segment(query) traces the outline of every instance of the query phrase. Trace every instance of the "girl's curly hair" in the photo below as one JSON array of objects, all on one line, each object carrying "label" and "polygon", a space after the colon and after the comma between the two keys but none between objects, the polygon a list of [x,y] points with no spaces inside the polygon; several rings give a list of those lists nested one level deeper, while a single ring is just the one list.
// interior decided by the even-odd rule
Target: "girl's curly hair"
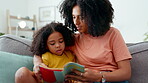
[{"label": "girl's curly hair", "polygon": [[73,32],[77,31],[76,27],[73,22],[72,14],[72,10],[74,6],[78,5],[79,6],[81,11],[81,15],[85,21],[85,22],[88,26],[88,33],[93,36],[96,37],[94,36],[99,36],[103,35],[109,30],[110,26],[110,25],[112,22],[114,9],[113,9],[111,4],[109,0],[64,0],[62,4],[60,6],[60,12],[62,15],[62,16],[65,20],[65,25],[71,28]]},{"label": "girl's curly hair", "polygon": [[31,51],[32,51],[34,55],[38,55],[40,56],[46,52],[49,51],[46,47],[47,47],[47,40],[50,34],[51,34],[56,31],[56,32],[60,32],[63,36],[65,44],[65,46],[70,46],[74,45],[75,40],[74,42],[74,36],[71,30],[70,30],[65,26],[61,23],[57,23],[53,22],[49,24],[48,24],[40,29],[40,30],[35,33],[33,37],[33,41],[31,47]]}]

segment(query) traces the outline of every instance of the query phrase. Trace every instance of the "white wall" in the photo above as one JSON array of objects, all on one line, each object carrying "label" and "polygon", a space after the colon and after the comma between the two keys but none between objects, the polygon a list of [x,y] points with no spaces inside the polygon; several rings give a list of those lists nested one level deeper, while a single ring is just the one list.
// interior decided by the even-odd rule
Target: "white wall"
[{"label": "white wall", "polygon": [[143,41],[144,37],[145,39],[144,33],[148,32],[148,4],[147,6],[148,0],[111,0],[113,6],[115,11],[115,17],[113,26],[119,29],[123,36],[126,42],[139,42]]},{"label": "white wall", "polygon": [[[115,15],[113,27],[114,25],[114,27],[119,29],[126,43],[127,42],[129,43],[134,42],[142,42],[144,38],[145,38],[144,33],[148,32],[148,4],[147,6],[148,0],[110,0],[112,4],[115,11],[114,15],[115,13]],[[29,7],[29,14],[30,14],[36,13],[38,16],[39,12],[39,7],[50,6],[56,6],[63,0],[41,0],[43,1],[37,0],[28,0],[30,1],[29,4],[30,4]],[[59,12],[57,16],[56,14],[56,20],[59,21],[61,20]],[[40,27],[45,24],[47,23],[42,22],[38,22],[39,26]],[[34,11],[31,11],[32,10]]]},{"label": "white wall", "polygon": [[[40,22],[39,19],[39,8],[44,7],[54,6],[58,6],[61,1],[62,0],[27,0],[29,1],[28,4],[29,10],[28,8],[29,15],[36,14],[37,16],[38,23],[38,27],[40,28],[46,24],[52,21],[44,22]],[[58,11],[58,7],[56,10],[56,14],[55,21],[60,21],[61,23],[60,13]]]},{"label": "white wall", "polygon": [[27,0],[0,0],[0,32],[2,32],[6,33],[7,31],[7,25],[6,14],[6,10],[9,9],[11,14],[14,15],[19,15],[26,16],[28,12],[27,9]]},{"label": "white wall", "polygon": [[[129,43],[134,42],[139,42],[143,41],[144,37],[144,33],[148,32],[148,4],[147,6],[148,0],[110,0],[112,4],[115,11],[115,15],[114,22],[113,26],[119,29],[126,43],[127,42]],[[0,6],[0,32],[6,31],[6,22],[5,11],[6,9],[10,9],[11,13],[13,13],[17,15],[19,14],[21,15],[32,16],[33,14],[37,14],[38,26],[41,27],[47,23],[49,22],[40,22],[39,19],[39,9],[40,7],[51,6],[58,6],[58,4],[63,0],[0,0],[1,1]],[[56,19],[54,20],[58,21],[61,21],[60,15],[57,11]]]}]

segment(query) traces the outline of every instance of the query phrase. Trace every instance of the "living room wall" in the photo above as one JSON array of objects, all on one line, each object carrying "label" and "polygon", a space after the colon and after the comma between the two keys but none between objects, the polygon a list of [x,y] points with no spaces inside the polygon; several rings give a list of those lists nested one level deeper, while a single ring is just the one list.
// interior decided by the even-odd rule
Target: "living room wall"
[{"label": "living room wall", "polygon": [[[44,25],[50,22],[52,21],[47,21],[41,22],[39,18],[39,9],[42,7],[51,7],[52,6],[57,7],[61,1],[62,0],[28,0],[28,9],[29,15],[36,14],[38,23],[38,28],[40,28]],[[58,12],[58,8],[56,8],[55,19],[53,20],[57,21],[62,22],[61,18],[60,17],[60,13]]]},{"label": "living room wall", "polygon": [[[125,42],[129,43],[138,42],[142,42],[144,38],[144,33],[148,32],[148,4],[147,6],[148,0],[110,0],[112,4],[115,11],[114,16],[114,24],[113,22],[112,26],[118,28],[120,31],[125,41]],[[6,0],[4,1],[0,1],[3,3],[0,3],[0,18],[3,18],[1,19],[0,20],[0,32],[6,32],[6,22],[5,11],[6,9],[10,9],[11,11],[11,13],[13,13],[16,15],[20,14],[24,16],[32,16],[34,13],[37,17],[38,27],[39,28],[46,24],[47,23],[51,22],[50,21],[44,22],[40,22],[39,19],[39,8],[41,7],[54,6],[58,6],[59,4],[62,0],[9,0],[11,1]],[[60,17],[60,15],[58,12],[58,10],[56,10],[56,16],[55,20],[58,21],[63,22]]]},{"label": "living room wall", "polygon": [[135,42],[142,42],[144,38],[145,38],[144,33],[148,32],[148,4],[147,6],[148,0],[111,0],[113,6],[115,10],[115,17],[113,26],[119,29],[121,32],[126,42],[130,42],[128,43]]},{"label": "living room wall", "polygon": [[11,13],[11,14],[16,15],[26,16],[28,13],[27,6],[28,8],[27,2],[29,1],[25,0],[0,0],[0,32],[7,33],[7,22],[6,17],[7,19],[6,14],[6,10],[9,9]]}]

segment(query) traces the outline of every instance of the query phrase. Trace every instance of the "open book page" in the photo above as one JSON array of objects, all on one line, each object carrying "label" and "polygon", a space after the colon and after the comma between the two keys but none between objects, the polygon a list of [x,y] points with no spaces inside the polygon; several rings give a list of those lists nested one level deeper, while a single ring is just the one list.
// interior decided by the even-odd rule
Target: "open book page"
[{"label": "open book page", "polygon": [[64,67],[64,72],[63,70],[64,74],[68,74],[72,72],[71,69],[75,69],[81,72],[84,72],[84,66],[77,63],[71,62],[67,63]]},{"label": "open book page", "polygon": [[67,63],[64,67],[65,68],[50,68],[42,66],[39,66],[42,77],[44,81],[49,82],[63,82],[66,74],[70,74],[72,72],[71,69],[75,69],[79,71],[84,72],[84,66],[77,63],[71,62]]}]

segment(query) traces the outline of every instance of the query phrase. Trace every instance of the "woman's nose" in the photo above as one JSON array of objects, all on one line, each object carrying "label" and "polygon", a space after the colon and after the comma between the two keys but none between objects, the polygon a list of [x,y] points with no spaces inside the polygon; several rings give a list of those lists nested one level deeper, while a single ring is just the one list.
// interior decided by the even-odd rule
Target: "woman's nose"
[{"label": "woman's nose", "polygon": [[75,20],[75,25],[79,25],[80,23],[80,21],[77,17]]}]

